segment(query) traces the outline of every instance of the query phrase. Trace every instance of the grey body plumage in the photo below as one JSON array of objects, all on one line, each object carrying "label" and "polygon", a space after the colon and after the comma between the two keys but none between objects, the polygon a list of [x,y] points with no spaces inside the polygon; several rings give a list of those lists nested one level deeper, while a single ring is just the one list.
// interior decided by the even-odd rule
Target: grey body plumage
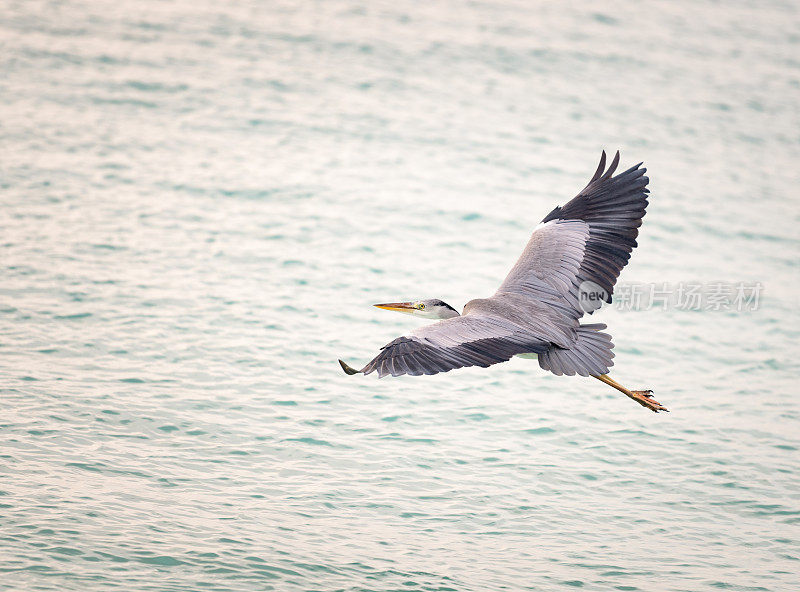
[{"label": "grey body plumage", "polygon": [[[613,363],[613,345],[602,324],[580,324],[583,314],[592,314],[602,301],[610,302],[618,275],[630,258],[648,202],[646,169],[639,164],[614,177],[619,161],[618,151],[607,170],[604,151],[598,168],[586,187],[568,203],[551,211],[534,231],[521,255],[495,294],[490,297],[468,301],[462,315],[438,299],[381,305],[377,307],[442,320],[418,328],[384,346],[376,357],[358,371],[339,360],[347,374],[377,372],[379,377],[387,376],[434,374],[468,366],[486,367],[522,354],[537,354],[540,367],[556,374],[595,376],[655,411],[666,410],[642,391],[629,391],[605,376]],[[590,286],[599,296],[590,300],[583,299],[585,287]]]}]

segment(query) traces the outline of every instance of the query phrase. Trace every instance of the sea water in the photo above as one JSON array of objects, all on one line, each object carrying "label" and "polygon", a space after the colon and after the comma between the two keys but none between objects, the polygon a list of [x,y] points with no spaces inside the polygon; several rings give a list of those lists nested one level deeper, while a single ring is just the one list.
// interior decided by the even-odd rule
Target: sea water
[{"label": "sea water", "polygon": [[[797,389],[800,183],[800,33],[796,3],[733,3],[382,2],[38,1],[7,1],[0,16],[0,537],[0,590],[306,591],[800,590],[800,406]],[[616,302],[586,319],[607,324],[617,346],[612,376],[630,388],[650,388],[671,413],[653,414],[596,380],[547,374],[532,359],[426,377],[346,377],[336,358],[360,367],[388,342],[424,321],[372,308],[373,303],[438,297],[456,307],[494,292],[544,215],[576,194],[593,173],[602,150],[622,152],[622,169],[644,160],[653,194],[637,249],[620,278]]]}]

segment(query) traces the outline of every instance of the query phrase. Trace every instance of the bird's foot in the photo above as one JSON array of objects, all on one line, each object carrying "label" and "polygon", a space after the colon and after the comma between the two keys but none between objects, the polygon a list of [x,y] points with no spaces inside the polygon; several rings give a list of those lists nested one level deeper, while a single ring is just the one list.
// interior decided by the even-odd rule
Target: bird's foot
[{"label": "bird's foot", "polygon": [[630,397],[639,404],[655,412],[664,411],[669,412],[669,410],[654,399],[652,397],[652,390],[635,390],[630,392]]}]

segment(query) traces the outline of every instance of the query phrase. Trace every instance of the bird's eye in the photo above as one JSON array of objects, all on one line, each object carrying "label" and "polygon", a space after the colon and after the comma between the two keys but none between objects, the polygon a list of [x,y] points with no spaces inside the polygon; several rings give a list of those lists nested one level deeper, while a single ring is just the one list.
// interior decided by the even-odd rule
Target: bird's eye
[{"label": "bird's eye", "polygon": [[417,307],[420,310],[424,310],[425,308],[425,304],[423,303],[419,303],[418,302]]}]

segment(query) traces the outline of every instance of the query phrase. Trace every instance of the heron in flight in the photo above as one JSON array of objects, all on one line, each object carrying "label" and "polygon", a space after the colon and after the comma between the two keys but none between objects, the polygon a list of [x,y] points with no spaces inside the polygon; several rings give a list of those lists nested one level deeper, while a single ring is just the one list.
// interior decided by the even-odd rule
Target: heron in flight
[{"label": "heron in flight", "polygon": [[557,375],[591,376],[620,391],[641,405],[655,412],[668,410],[651,396],[651,390],[629,390],[607,375],[613,363],[613,344],[604,324],[580,324],[584,313],[592,314],[603,302],[610,303],[617,277],[630,258],[646,210],[649,180],[641,163],[615,176],[619,161],[619,151],[606,170],[606,155],[603,151],[597,170],[585,188],[563,207],[557,206],[537,226],[518,260],[493,297],[470,300],[460,315],[453,307],[438,299],[380,304],[374,306],[439,321],[414,330],[386,344],[377,356],[358,371],[339,359],[342,369],[348,374],[377,372],[378,376],[429,375],[469,366],[485,367],[510,360],[512,356],[537,357],[540,367]]}]

